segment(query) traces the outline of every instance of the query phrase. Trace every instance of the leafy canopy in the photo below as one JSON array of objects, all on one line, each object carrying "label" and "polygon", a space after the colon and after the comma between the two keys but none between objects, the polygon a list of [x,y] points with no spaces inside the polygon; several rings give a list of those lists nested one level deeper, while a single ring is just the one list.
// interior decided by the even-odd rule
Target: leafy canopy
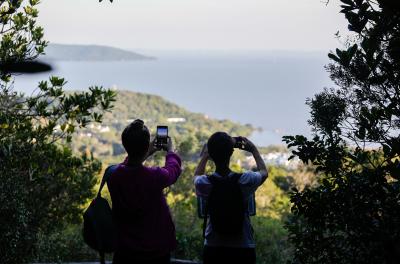
[{"label": "leafy canopy", "polygon": [[9,0],[0,2],[0,154],[0,232],[1,239],[0,244],[0,263],[22,263],[31,262],[37,254],[37,238],[44,234],[48,235],[70,223],[79,223],[82,206],[91,197],[96,175],[101,168],[101,164],[89,156],[78,157],[73,155],[65,142],[69,140],[77,127],[84,127],[90,122],[101,122],[103,113],[111,109],[115,94],[100,87],[91,87],[87,92],[67,94],[62,90],[66,82],[63,78],[50,77],[49,81],[40,82],[30,97],[14,91],[13,73],[5,65],[34,61],[43,52],[48,42],[43,40],[43,29],[36,25],[38,0]]},{"label": "leafy canopy", "polygon": [[306,163],[312,163],[322,175],[318,187],[301,191],[295,190],[291,196],[293,219],[288,224],[291,239],[296,248],[294,263],[395,263],[399,256],[398,247],[400,243],[400,211],[399,194],[400,160],[400,2],[388,0],[342,0],[341,10],[348,22],[348,28],[354,34],[348,37],[346,47],[329,54],[332,63],[326,67],[337,88],[325,90],[306,102],[310,107],[311,118],[309,122],[314,132],[313,139],[308,139],[303,136],[287,136],[283,139],[293,150],[293,154]]}]

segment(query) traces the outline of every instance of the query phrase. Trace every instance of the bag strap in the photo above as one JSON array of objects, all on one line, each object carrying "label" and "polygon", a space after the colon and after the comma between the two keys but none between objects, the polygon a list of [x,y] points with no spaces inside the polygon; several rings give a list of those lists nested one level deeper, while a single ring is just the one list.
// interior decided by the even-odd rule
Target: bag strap
[{"label": "bag strap", "polygon": [[209,203],[205,203],[205,213],[203,223],[203,238],[205,239],[206,230],[207,226],[208,214],[208,206],[207,204]]},{"label": "bag strap", "polygon": [[[203,232],[203,237],[205,240],[205,235],[207,226],[208,214],[208,198],[207,200],[204,204],[205,209],[204,210],[204,214],[203,226],[202,234]],[[211,184],[214,185],[218,179],[215,179],[216,176],[213,174],[209,175],[207,177]]]},{"label": "bag strap", "polygon": [[113,173],[117,170],[118,165],[110,165],[105,171],[104,175],[103,175],[99,190],[97,196],[97,197],[101,197],[101,193],[103,188],[105,184]]}]

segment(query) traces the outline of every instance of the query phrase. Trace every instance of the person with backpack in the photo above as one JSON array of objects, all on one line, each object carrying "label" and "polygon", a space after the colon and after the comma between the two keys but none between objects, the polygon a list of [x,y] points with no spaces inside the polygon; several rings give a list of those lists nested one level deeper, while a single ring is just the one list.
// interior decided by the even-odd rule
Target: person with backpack
[{"label": "person with backpack", "polygon": [[[268,176],[268,172],[265,164],[259,152],[253,143],[246,138],[242,137],[233,138],[226,133],[222,132],[217,132],[210,137],[202,152],[200,161],[195,173],[195,178],[194,182],[197,196],[206,200],[204,235],[205,240],[203,254],[203,264],[226,263],[231,263],[252,264],[256,263],[255,242],[249,215],[248,208],[249,200],[260,185],[264,183]],[[252,153],[257,165],[257,172],[249,171],[240,174],[232,172],[230,168],[230,160],[235,147]],[[205,175],[206,166],[209,159],[214,161],[216,168],[215,172],[210,176]]]},{"label": "person with backpack", "polygon": [[121,264],[139,263],[143,264],[170,263],[170,252],[174,250],[177,243],[175,233],[175,227],[164,194],[163,190],[176,182],[182,171],[180,157],[173,150],[172,140],[168,137],[166,148],[165,167],[148,167],[142,164],[146,159],[158,150],[154,143],[150,141],[150,133],[142,120],[136,120],[125,128],[122,134],[122,143],[128,155],[125,161],[117,166],[108,181],[108,187],[111,195],[113,220],[116,231],[116,241],[113,264]]}]

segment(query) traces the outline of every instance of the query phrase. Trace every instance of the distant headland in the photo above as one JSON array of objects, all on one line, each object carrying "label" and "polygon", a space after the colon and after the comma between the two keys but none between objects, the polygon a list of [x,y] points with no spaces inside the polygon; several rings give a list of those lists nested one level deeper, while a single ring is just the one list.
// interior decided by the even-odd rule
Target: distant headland
[{"label": "distant headland", "polygon": [[117,48],[113,47],[96,45],[80,45],[58,44],[50,44],[46,49],[46,54],[41,58],[45,60],[62,61],[137,61],[150,60],[154,60],[157,58],[153,57],[144,55],[138,53]]}]

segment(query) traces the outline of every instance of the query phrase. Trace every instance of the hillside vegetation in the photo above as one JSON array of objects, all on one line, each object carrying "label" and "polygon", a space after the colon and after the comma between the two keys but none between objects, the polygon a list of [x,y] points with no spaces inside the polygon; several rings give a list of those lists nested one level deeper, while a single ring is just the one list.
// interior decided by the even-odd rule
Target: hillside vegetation
[{"label": "hillside vegetation", "polygon": [[120,136],[123,130],[129,123],[138,118],[144,120],[154,137],[157,125],[165,125],[169,126],[169,134],[173,139],[177,148],[181,155],[190,160],[195,159],[201,147],[212,133],[218,131],[225,131],[235,136],[249,136],[255,129],[250,125],[244,125],[227,120],[218,120],[210,118],[202,114],[191,112],[158,96],[127,91],[117,91],[116,101],[113,111],[105,115],[102,125],[92,125],[79,131],[73,139],[71,146],[75,152],[82,152],[93,153],[95,157],[100,158],[104,163],[121,161],[125,152],[122,146]]}]

